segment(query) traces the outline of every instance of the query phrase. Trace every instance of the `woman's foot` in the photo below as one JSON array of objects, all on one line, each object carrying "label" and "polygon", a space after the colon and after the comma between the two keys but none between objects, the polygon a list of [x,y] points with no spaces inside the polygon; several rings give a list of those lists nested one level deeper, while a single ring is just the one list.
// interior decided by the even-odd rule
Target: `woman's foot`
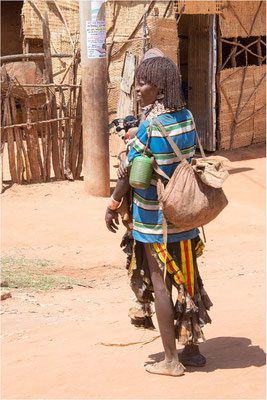
[{"label": "woman's foot", "polygon": [[149,364],[145,366],[146,371],[153,374],[167,375],[172,376],[182,376],[184,373],[184,368],[182,364],[178,362],[168,362],[165,360],[160,362],[152,364]]},{"label": "woman's foot", "polygon": [[201,354],[200,353],[199,348],[197,345],[189,344],[191,345],[186,345],[184,349],[179,355],[179,361],[183,363],[186,366],[190,366],[201,367],[205,365],[206,363],[206,358]]}]

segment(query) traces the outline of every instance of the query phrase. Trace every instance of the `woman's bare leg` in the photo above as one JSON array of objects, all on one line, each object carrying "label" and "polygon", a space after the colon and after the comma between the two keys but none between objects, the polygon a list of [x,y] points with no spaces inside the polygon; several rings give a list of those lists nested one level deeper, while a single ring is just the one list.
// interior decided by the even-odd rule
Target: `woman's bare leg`
[{"label": "woman's bare leg", "polygon": [[[146,254],[154,290],[155,300],[155,307],[157,319],[165,354],[165,361],[154,365],[148,365],[146,369],[150,372],[177,376],[182,375],[184,371],[182,366],[179,362],[176,346],[175,330],[174,325],[174,314],[173,303],[166,290],[164,283],[163,274],[158,265],[154,257],[151,255],[150,244],[144,244]],[[168,289],[171,290],[170,279],[167,283],[168,285]]]}]

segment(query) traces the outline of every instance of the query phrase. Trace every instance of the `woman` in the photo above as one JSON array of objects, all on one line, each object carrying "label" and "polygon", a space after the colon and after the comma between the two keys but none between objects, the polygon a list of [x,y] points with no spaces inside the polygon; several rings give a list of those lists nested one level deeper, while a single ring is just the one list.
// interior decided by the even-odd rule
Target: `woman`
[{"label": "woman", "polygon": [[[182,233],[179,228],[168,223],[168,229],[167,250],[164,245],[162,223],[162,212],[157,196],[156,179],[154,174],[148,190],[133,189],[133,236],[134,242],[133,255],[129,269],[132,280],[132,287],[144,307],[154,300],[158,324],[165,353],[165,358],[162,362],[146,365],[146,370],[151,373],[176,376],[184,375],[184,365],[202,366],[206,362],[205,357],[200,354],[198,344],[205,340],[201,329],[206,322],[211,322],[206,310],[212,305],[205,291],[197,268],[196,257],[201,254],[204,246],[198,235],[198,228]],[[160,167],[170,178],[178,165],[179,161],[166,139],[162,137],[154,120],[159,120],[184,155],[189,161],[194,154],[196,145],[196,133],[194,129],[190,113],[184,107],[180,76],[176,66],[171,60],[165,57],[154,57],[143,61],[136,70],[137,88],[136,86],[137,98],[142,108],[151,105],[145,121],[140,124],[133,146],[129,152],[126,163],[128,174],[121,177],[118,181],[113,194],[109,201],[105,219],[107,227],[111,232],[116,232],[118,221],[118,215],[116,211],[120,205],[120,201],[129,188],[129,180],[128,176],[132,161],[142,153],[146,145],[149,127],[151,120],[153,124],[152,133],[147,151],[149,155],[153,155]],[[178,358],[176,346],[176,338],[185,344],[185,348]],[[170,293],[174,285],[179,293],[174,307]],[[165,283],[163,272],[167,255],[167,274]],[[154,299],[152,294],[154,290]]]}]

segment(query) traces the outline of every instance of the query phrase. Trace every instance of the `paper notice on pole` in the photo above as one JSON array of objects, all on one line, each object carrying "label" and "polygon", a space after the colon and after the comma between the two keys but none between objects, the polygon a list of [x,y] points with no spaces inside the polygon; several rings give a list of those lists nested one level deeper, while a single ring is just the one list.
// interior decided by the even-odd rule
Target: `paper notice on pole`
[{"label": "paper notice on pole", "polygon": [[103,0],[92,0],[91,3],[91,20],[93,21],[104,19],[99,16],[100,12],[101,6],[103,6]]},{"label": "paper notice on pole", "polygon": [[87,43],[87,57],[90,58],[105,58],[106,56],[106,28],[105,21],[86,21]]}]

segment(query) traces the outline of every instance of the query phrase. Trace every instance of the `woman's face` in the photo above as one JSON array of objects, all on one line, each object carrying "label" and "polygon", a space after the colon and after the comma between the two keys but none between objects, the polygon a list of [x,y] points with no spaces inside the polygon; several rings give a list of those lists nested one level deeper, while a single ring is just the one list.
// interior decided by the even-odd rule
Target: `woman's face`
[{"label": "woman's face", "polygon": [[157,97],[159,90],[158,88],[147,83],[143,80],[141,79],[137,84],[136,88],[135,88],[137,95],[136,100],[140,103],[141,107],[144,107],[153,103],[154,103],[157,98]]}]

